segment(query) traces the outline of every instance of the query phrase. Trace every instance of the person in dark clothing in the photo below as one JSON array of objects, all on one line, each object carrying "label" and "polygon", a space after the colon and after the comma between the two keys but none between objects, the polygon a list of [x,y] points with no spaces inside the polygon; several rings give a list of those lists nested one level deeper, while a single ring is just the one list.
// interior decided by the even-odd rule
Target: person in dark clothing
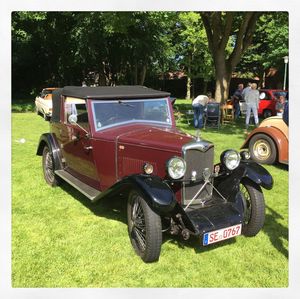
[{"label": "person in dark clothing", "polygon": [[234,111],[234,114],[236,120],[240,115],[240,104],[239,104],[242,99],[243,99],[242,94],[244,86],[243,84],[239,84],[238,87],[238,88],[234,93],[232,97],[234,106],[235,113]]},{"label": "person in dark clothing", "polygon": [[288,109],[289,111],[288,102],[287,100],[285,103],[283,115],[283,120],[287,125],[288,127],[289,123],[289,113]]}]

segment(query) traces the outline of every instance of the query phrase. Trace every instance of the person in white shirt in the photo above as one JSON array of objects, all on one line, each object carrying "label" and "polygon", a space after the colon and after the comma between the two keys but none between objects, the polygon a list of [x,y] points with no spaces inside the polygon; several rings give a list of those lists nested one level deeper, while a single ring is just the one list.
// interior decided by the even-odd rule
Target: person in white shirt
[{"label": "person in white shirt", "polygon": [[194,112],[194,127],[198,129],[204,128],[203,127],[203,121],[204,109],[207,104],[209,100],[209,98],[205,95],[199,95],[193,100],[192,105]]},{"label": "person in white shirt", "polygon": [[245,93],[245,101],[247,106],[246,117],[246,130],[248,129],[251,112],[251,110],[254,116],[255,122],[255,124],[257,128],[259,123],[258,114],[258,110],[260,98],[259,97],[259,92],[257,89],[257,84],[252,82],[251,89]]},{"label": "person in white shirt", "polygon": [[242,92],[242,97],[245,101],[245,96],[248,91],[252,89],[251,88],[252,83],[250,82],[246,85],[248,86],[244,88]]}]

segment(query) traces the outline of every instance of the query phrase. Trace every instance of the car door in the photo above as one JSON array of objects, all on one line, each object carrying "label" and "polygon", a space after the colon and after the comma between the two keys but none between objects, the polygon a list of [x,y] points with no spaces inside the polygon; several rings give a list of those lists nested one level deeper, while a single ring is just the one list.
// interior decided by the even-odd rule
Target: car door
[{"label": "car door", "polygon": [[[66,170],[85,183],[95,188],[99,189],[99,180],[94,161],[94,156],[90,131],[89,120],[87,108],[85,101],[80,99],[66,100],[64,104],[65,117],[64,124],[61,128],[60,133],[63,155],[65,159],[66,166]],[[77,117],[77,123],[71,123],[67,120],[71,114],[75,114]]]}]

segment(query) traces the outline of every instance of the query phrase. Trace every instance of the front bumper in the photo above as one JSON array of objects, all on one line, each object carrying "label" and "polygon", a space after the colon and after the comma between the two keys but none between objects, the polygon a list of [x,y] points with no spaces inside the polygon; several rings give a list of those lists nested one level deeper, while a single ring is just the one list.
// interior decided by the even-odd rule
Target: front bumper
[{"label": "front bumper", "polygon": [[189,206],[187,210],[184,211],[184,217],[186,226],[193,234],[197,236],[201,236],[206,233],[239,224],[243,223],[244,216],[243,209],[243,200],[242,196],[240,192],[237,193],[234,201],[225,201],[214,191],[212,199],[203,206],[201,205],[193,205]]},{"label": "front bumper", "polygon": [[223,228],[232,226],[238,224],[242,223],[243,219],[243,215],[236,208],[232,203],[228,202],[226,203],[222,203],[205,208],[198,209],[194,207],[185,213],[193,225],[194,229],[196,235],[202,236],[203,234]]}]

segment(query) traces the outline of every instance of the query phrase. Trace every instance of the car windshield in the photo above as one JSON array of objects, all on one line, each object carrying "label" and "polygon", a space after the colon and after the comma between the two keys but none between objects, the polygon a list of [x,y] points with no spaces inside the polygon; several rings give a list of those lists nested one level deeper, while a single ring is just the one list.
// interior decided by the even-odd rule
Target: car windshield
[{"label": "car windshield", "polygon": [[122,124],[129,123],[137,122],[148,123],[153,123],[165,125],[171,125],[171,117],[167,97],[162,99],[149,99],[131,100],[105,101],[96,100],[92,102],[92,106],[95,126],[97,132],[98,131],[110,127]]}]

